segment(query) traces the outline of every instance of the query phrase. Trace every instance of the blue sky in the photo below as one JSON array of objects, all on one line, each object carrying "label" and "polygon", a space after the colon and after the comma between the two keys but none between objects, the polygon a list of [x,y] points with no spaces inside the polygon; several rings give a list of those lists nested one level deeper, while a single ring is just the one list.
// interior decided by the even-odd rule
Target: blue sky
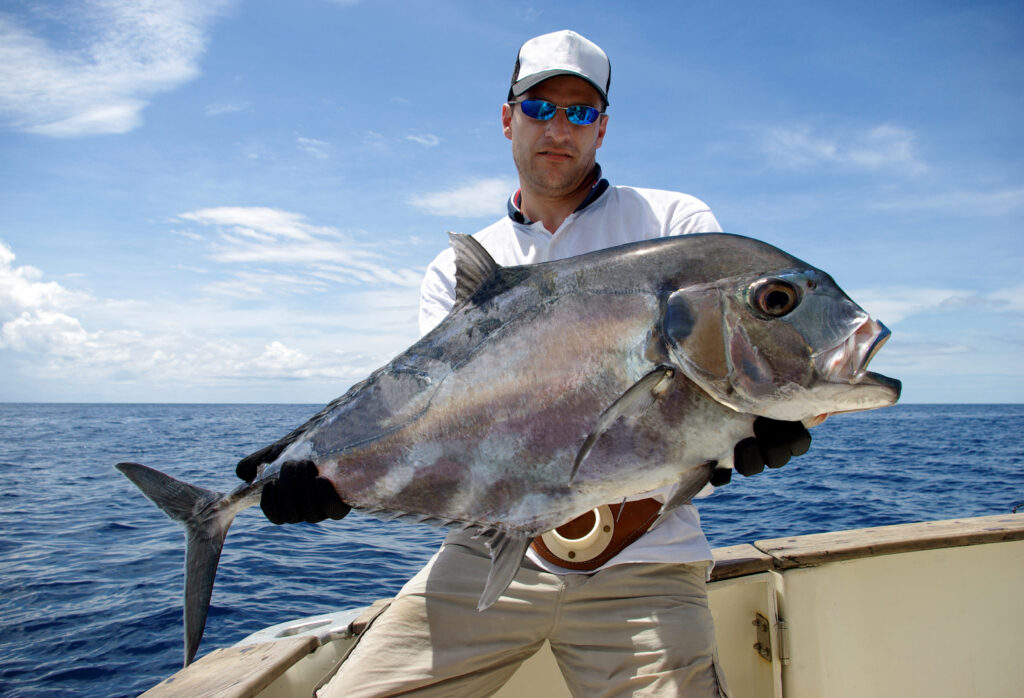
[{"label": "blue sky", "polygon": [[1024,242],[1024,6],[1019,2],[659,2],[517,3],[294,0],[50,2],[7,0],[0,6],[0,401],[326,402],[415,340],[418,279],[451,230],[472,233],[501,215],[516,178],[498,118],[516,50],[530,36],[571,27],[603,46],[613,61],[608,133],[598,158],[613,183],[686,191],[708,202],[726,230],[767,240],[829,272],[849,294],[895,333],[872,367],[903,380],[906,402],[1024,402]]}]

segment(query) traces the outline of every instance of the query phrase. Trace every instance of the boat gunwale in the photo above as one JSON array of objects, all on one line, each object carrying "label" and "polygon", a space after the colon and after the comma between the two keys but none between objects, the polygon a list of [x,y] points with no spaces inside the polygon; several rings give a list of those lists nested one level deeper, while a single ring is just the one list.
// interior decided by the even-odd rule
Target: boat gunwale
[{"label": "boat gunwale", "polygon": [[710,581],[739,577],[775,569],[782,570],[883,555],[1019,540],[1024,540],[1024,514],[1002,514],[989,516],[899,524],[777,538],[715,549],[715,566]]}]

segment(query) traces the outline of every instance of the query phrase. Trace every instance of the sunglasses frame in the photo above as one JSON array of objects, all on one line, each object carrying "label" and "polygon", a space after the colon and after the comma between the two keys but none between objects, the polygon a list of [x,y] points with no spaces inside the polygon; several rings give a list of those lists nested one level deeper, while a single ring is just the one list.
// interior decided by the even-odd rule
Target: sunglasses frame
[{"label": "sunglasses frame", "polygon": [[[531,119],[544,122],[553,119],[558,110],[565,111],[567,119],[574,125],[579,126],[588,126],[598,122],[600,118],[605,112],[601,111],[594,107],[584,104],[566,106],[559,106],[546,100],[538,99],[528,99],[507,102],[511,105],[519,105],[524,115]],[[534,116],[526,112],[523,108],[524,103],[538,103],[542,105],[546,105],[553,109],[547,118],[543,118],[539,116]],[[585,113],[591,111],[595,113],[593,120],[588,122],[579,121],[574,119],[569,110],[586,110]]]}]

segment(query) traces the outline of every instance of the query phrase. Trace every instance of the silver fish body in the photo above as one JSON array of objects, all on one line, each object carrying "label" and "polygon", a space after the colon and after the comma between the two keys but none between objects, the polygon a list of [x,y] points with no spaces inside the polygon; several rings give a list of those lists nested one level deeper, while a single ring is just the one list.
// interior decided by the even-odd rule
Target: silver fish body
[{"label": "silver fish body", "polygon": [[685,503],[707,484],[715,465],[731,464],[733,445],[750,434],[756,416],[797,421],[824,414],[884,407],[898,400],[899,382],[865,370],[889,332],[850,300],[825,273],[765,243],[734,235],[704,234],[641,242],[544,264],[502,268],[470,237],[452,235],[457,271],[457,304],[437,328],[283,439],[247,457],[261,466],[257,479],[226,496],[199,490],[144,466],[120,463],[118,467],[165,511],[185,525],[189,539],[186,581],[186,664],[198,648],[221,545],[235,512],[258,502],[260,489],[287,461],[311,461],[347,504],[368,514],[473,529],[488,537],[493,568],[481,596],[480,607],[487,608],[506,589],[532,538],[598,506],[671,485],[662,515]]}]

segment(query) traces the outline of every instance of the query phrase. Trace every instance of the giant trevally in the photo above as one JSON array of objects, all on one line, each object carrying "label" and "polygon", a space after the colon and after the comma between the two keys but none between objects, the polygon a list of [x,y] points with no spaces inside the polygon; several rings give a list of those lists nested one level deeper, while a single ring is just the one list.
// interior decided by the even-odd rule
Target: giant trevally
[{"label": "giant trevally", "polygon": [[750,435],[756,416],[807,423],[821,415],[889,406],[899,398],[900,382],[865,369],[890,332],[847,297],[827,274],[763,242],[728,234],[698,234],[639,242],[557,261],[501,268],[471,236],[451,235],[456,257],[456,306],[439,326],[284,438],[244,459],[260,465],[257,477],[226,495],[190,485],[136,463],[116,466],[154,502],[186,527],[185,636],[186,666],[196,653],[203,631],[219,557],[228,528],[238,512],[259,502],[260,492],[287,461],[309,461],[352,508],[383,519],[402,519],[473,530],[486,537],[493,564],[478,604],[484,610],[502,594],[520,564],[531,539],[601,505],[673,484],[661,515],[685,503],[708,483],[714,468],[731,465],[733,445]]}]

